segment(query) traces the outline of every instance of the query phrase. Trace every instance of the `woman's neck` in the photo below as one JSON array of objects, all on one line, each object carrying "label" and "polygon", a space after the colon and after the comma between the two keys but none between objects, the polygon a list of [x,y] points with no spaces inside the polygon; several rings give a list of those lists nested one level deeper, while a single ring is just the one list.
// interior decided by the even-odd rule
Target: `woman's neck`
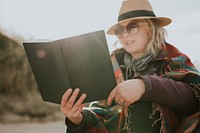
[{"label": "woman's neck", "polygon": [[141,53],[137,54],[131,54],[133,58],[137,60],[138,59],[142,58],[145,54],[146,53]]}]

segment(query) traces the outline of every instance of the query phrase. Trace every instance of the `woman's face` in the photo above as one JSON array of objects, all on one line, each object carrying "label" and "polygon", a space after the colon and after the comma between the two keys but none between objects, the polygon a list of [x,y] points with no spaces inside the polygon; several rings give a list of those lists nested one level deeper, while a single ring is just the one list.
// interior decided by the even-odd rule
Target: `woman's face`
[{"label": "woman's face", "polygon": [[130,21],[122,23],[119,26],[118,32],[116,28],[115,32],[116,34],[120,40],[120,41],[122,44],[123,48],[135,58],[137,58],[136,59],[141,57],[145,54],[147,46],[151,38],[151,34],[149,24],[147,21],[138,20],[136,21]]}]

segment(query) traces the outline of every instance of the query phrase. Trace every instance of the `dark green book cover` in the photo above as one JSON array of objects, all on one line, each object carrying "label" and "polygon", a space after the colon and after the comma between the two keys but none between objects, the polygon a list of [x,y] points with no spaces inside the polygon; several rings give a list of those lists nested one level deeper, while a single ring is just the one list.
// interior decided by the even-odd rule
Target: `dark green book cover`
[{"label": "dark green book cover", "polygon": [[27,42],[23,43],[30,64],[36,81],[42,97],[44,101],[56,103],[60,104],[62,96],[67,89],[70,88],[74,89],[76,88],[80,88],[82,93],[86,93],[87,95],[85,102],[89,102],[99,100],[103,100],[107,98],[112,89],[116,86],[116,82],[110,56],[104,31],[98,31],[89,33],[58,40],[50,42]]}]

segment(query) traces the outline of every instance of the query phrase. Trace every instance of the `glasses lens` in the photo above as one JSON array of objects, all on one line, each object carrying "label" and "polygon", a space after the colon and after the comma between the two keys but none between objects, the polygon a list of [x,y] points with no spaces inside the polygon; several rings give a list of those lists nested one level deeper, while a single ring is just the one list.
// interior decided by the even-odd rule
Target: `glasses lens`
[{"label": "glasses lens", "polygon": [[127,30],[129,34],[135,34],[137,31],[137,23],[136,22],[132,22],[130,23],[126,26],[126,30]]},{"label": "glasses lens", "polygon": [[121,36],[122,36],[124,31],[124,27],[119,25],[118,25],[115,30],[116,31],[114,31],[116,36],[119,38],[121,38]]}]

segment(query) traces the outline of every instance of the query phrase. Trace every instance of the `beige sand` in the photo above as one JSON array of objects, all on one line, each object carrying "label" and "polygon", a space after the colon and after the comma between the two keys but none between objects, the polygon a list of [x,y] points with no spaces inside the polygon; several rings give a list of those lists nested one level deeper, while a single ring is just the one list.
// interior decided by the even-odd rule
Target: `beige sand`
[{"label": "beige sand", "polygon": [[64,120],[60,120],[58,121],[53,122],[37,123],[20,123],[4,124],[0,124],[0,133],[65,133],[66,127],[64,124]]}]

